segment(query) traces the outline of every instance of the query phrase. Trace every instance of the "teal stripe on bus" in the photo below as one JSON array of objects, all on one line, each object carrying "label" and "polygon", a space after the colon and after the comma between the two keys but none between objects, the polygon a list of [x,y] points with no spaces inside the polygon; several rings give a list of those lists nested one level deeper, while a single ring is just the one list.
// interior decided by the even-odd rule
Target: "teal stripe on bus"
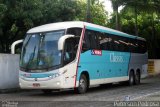
[{"label": "teal stripe on bus", "polygon": [[[130,53],[128,52],[124,52],[110,51],[102,50],[102,54],[101,56],[97,55],[92,55],[92,50],[89,50],[81,54],[80,61],[79,66],[80,66],[78,70],[77,80],[79,80],[80,76],[83,71],[87,71],[89,74],[90,79],[97,79],[110,78],[119,77],[128,76],[128,66],[130,57]],[[122,59],[117,59],[118,57]]]},{"label": "teal stripe on bus", "polygon": [[54,73],[21,73],[20,76],[27,78],[44,78],[48,77],[53,76],[56,74]]}]

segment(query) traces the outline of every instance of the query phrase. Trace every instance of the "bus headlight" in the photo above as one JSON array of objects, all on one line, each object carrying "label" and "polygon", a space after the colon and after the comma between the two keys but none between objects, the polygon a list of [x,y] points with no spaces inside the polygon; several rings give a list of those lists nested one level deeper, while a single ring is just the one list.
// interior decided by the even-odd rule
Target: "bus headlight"
[{"label": "bus headlight", "polygon": [[53,75],[51,75],[50,74],[49,79],[53,79]]},{"label": "bus headlight", "polygon": [[56,73],[52,76],[54,76],[54,78],[59,77],[61,75],[58,73]]}]

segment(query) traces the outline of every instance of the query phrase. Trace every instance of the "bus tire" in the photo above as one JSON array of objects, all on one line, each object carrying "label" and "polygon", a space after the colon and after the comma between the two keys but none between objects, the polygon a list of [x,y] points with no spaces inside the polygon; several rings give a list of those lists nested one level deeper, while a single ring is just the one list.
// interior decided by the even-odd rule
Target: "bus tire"
[{"label": "bus tire", "polygon": [[135,75],[135,79],[134,84],[136,85],[140,84],[140,72],[138,70]]},{"label": "bus tire", "polygon": [[41,91],[45,94],[51,94],[52,92],[53,91],[48,89],[44,89]]},{"label": "bus tire", "polygon": [[135,78],[134,75],[134,71],[130,71],[129,75],[129,79],[128,84],[130,86],[134,85]]},{"label": "bus tire", "polygon": [[88,82],[86,76],[83,74],[82,74],[79,80],[79,85],[77,89],[77,92],[80,94],[82,94],[86,92],[88,88],[88,84],[87,86]]}]

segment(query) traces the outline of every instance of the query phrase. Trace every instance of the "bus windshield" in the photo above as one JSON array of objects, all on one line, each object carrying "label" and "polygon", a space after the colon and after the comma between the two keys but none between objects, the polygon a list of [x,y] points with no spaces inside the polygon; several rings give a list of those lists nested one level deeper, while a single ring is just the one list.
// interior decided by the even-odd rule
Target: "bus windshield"
[{"label": "bus windshield", "polygon": [[61,55],[62,55],[61,51],[58,50],[58,41],[60,38],[60,37],[64,35],[65,31],[64,30],[60,30],[58,31],[54,31],[46,33],[39,33],[31,34],[27,34],[26,38],[25,38],[22,50],[21,57],[20,65],[22,68],[29,69],[47,69],[51,67],[57,66],[61,64]]}]

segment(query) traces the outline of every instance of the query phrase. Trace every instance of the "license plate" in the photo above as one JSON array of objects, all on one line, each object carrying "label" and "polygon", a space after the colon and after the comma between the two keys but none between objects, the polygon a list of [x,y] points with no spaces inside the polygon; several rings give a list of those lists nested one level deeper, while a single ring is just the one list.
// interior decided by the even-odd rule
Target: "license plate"
[{"label": "license plate", "polygon": [[40,87],[40,83],[33,83],[33,87]]}]

